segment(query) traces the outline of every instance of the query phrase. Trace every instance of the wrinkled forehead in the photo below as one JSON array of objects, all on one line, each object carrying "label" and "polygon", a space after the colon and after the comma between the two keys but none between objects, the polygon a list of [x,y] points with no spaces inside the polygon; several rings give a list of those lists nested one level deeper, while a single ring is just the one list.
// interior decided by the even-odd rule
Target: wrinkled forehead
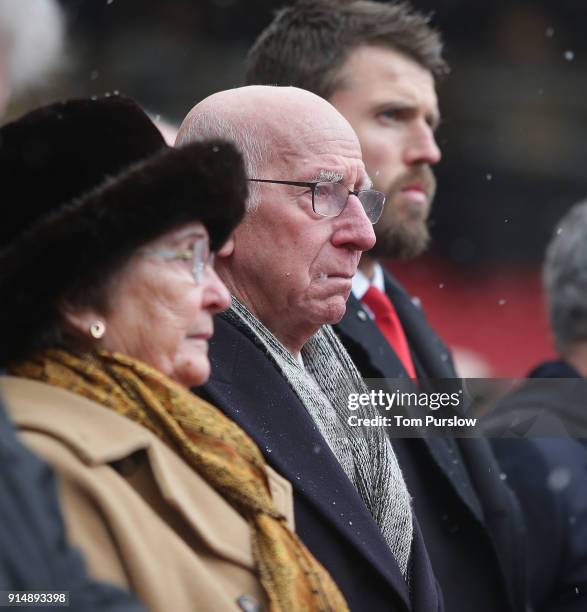
[{"label": "wrinkled forehead", "polygon": [[288,173],[293,180],[312,180],[325,172],[341,174],[344,180],[353,183],[362,181],[366,177],[359,141],[353,129],[344,117],[329,104],[327,108],[318,109],[313,112],[306,110],[299,113],[289,121],[284,120],[266,125],[268,129],[267,135],[271,142],[270,149],[276,154],[271,157],[270,166]]}]

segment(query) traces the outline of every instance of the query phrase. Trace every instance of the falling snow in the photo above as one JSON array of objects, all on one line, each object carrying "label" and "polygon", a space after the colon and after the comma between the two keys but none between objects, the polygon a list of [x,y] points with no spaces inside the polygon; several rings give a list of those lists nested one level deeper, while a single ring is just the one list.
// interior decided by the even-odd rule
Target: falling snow
[{"label": "falling snow", "polygon": [[548,486],[552,491],[557,492],[561,491],[566,488],[569,484],[571,480],[571,474],[569,469],[565,467],[558,467],[551,472],[548,477]]}]

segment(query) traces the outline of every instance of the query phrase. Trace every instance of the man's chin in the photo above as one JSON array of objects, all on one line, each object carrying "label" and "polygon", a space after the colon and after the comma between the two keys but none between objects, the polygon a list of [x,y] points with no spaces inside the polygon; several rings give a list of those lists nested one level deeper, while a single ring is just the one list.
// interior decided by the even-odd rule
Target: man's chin
[{"label": "man's chin", "polygon": [[376,232],[377,241],[373,248],[368,253],[375,258],[392,259],[412,259],[424,253],[428,247],[430,242],[430,236],[426,225],[423,223],[411,228],[395,228],[382,232]]},{"label": "man's chin", "polygon": [[322,320],[322,324],[326,324],[333,325],[339,322],[343,318],[346,311],[346,301],[350,292],[345,296],[339,295],[329,299],[324,305],[325,309],[321,318]]}]

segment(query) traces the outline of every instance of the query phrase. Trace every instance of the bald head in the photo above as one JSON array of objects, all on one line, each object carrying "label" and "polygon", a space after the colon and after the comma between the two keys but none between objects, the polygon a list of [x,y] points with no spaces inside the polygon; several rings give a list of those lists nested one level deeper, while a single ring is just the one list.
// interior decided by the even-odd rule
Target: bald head
[{"label": "bald head", "polygon": [[[328,102],[316,95],[301,89],[292,87],[250,86],[215,93],[194,106],[181,124],[175,145],[216,137],[226,138],[235,142],[244,155],[249,177],[261,177],[268,164],[273,162],[278,151],[284,164],[290,155],[299,156],[300,141],[320,147],[320,142],[335,138],[347,141],[349,149],[359,148],[358,141],[352,128],[343,116]],[[255,184],[251,186],[251,200],[248,208],[254,208],[259,201]]]},{"label": "bald head", "polygon": [[310,129],[319,129],[332,124],[352,132],[350,125],[328,102],[312,93],[295,87],[249,86],[215,93],[194,106],[181,125],[177,139],[177,145],[202,138],[199,130],[209,117],[215,118],[235,131],[248,130],[259,138],[280,140],[291,137],[291,133],[304,126]]}]

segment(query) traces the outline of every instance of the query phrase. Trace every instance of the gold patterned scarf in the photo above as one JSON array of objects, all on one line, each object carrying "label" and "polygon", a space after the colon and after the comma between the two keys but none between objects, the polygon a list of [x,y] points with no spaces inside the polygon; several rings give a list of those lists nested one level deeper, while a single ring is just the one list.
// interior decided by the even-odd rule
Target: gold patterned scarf
[{"label": "gold patterned scarf", "polygon": [[243,430],[214,407],[158,371],[139,361],[121,354],[99,351],[93,354],[75,355],[64,350],[52,349],[41,352],[29,361],[9,367],[11,374],[42,381],[78,394],[103,405],[147,428],[172,448],[236,509],[251,524],[252,546],[262,585],[268,597],[270,608],[273,612],[348,610],[345,600],[330,576],[286,524],[285,518],[274,507],[268,485],[263,456],[256,445]]}]

